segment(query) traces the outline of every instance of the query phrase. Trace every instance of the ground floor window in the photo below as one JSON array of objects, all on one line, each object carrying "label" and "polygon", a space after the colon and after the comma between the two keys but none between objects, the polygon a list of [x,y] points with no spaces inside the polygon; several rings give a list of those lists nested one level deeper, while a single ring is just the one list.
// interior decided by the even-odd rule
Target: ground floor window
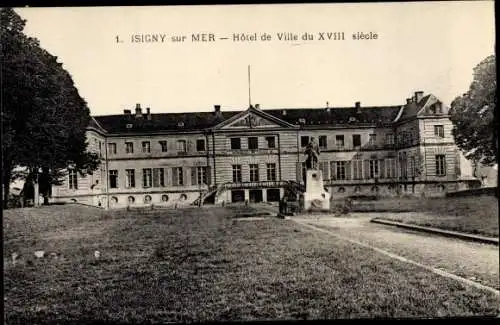
[{"label": "ground floor window", "polygon": [[118,170],[109,170],[109,182],[110,188],[117,188],[118,186]]},{"label": "ground floor window", "polygon": [[361,179],[363,178],[362,169],[362,160],[354,160],[352,161],[353,175],[353,179]]},{"label": "ground floor window", "polygon": [[175,186],[180,186],[184,185],[184,177],[183,168],[181,167],[174,167],[172,170],[172,184]]},{"label": "ground floor window", "polygon": [[280,189],[267,189],[267,201],[270,202],[278,202],[280,199]]},{"label": "ground floor window", "polygon": [[165,186],[165,182],[164,169],[162,168],[154,168],[153,171],[153,186],[156,187],[163,187]]},{"label": "ground floor window", "polygon": [[244,190],[232,190],[231,193],[231,202],[244,202],[245,198]]},{"label": "ground floor window", "polygon": [[369,175],[371,179],[373,179],[379,177],[379,161],[377,160],[370,160],[369,163]]},{"label": "ground floor window", "polygon": [[262,202],[263,200],[262,190],[258,189],[253,189],[255,190],[249,190],[249,196],[250,202],[255,203]]},{"label": "ground floor window", "polygon": [[439,176],[445,176],[446,174],[446,166],[445,155],[437,155],[435,156],[436,168],[436,175]]},{"label": "ground floor window", "polygon": [[78,180],[77,171],[73,169],[70,169],[69,172],[69,188],[72,189],[78,189]]},{"label": "ground floor window", "polygon": [[143,186],[144,188],[148,188],[152,186],[152,169],[148,168],[144,169],[143,170]]},{"label": "ground floor window", "polygon": [[387,159],[386,162],[386,177],[389,178],[395,178],[396,176],[396,160],[394,159]]}]

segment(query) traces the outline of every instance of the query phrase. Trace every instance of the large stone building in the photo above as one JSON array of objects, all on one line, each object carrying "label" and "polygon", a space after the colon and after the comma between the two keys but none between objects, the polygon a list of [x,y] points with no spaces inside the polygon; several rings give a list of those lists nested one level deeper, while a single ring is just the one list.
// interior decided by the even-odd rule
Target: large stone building
[{"label": "large stone building", "polygon": [[124,110],[124,114],[93,117],[87,133],[90,150],[99,153],[102,162],[100,168],[91,175],[83,177],[70,169],[66,182],[52,189],[52,201],[71,201],[111,208],[116,207],[151,205],[180,205],[197,203],[200,199],[215,203],[245,201],[278,201],[288,189],[302,190],[305,165],[304,149],[312,137],[316,138],[321,149],[319,167],[322,171],[325,185],[333,198],[361,195],[375,195],[384,196],[407,195],[432,196],[478,185],[476,180],[461,174],[461,154],[454,142],[447,106],[433,95],[418,91],[401,106],[365,107],[357,101],[353,107],[329,107],[309,109],[262,109],[256,105],[245,110],[226,111],[216,104],[212,112],[155,114],[137,104],[135,110]]}]

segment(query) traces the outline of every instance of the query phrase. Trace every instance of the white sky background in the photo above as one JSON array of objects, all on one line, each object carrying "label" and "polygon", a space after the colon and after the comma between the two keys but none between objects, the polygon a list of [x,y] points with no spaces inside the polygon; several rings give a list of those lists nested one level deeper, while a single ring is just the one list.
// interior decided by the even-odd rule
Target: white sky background
[{"label": "white sky background", "polygon": [[[57,56],[72,76],[81,96],[87,101],[93,115],[120,114],[126,109],[134,109],[136,102],[151,109],[152,113],[212,111],[215,104],[220,104],[223,110],[239,110],[248,108],[248,85],[247,66],[251,65],[251,82],[252,104],[260,103],[261,108],[325,107],[327,100],[330,106],[353,106],[355,101],[361,101],[361,106],[400,105],[417,90],[433,93],[449,105],[453,99],[467,90],[472,79],[472,68],[494,51],[494,1],[458,2],[339,4],[323,4],[142,7],[44,8],[16,8],[17,12],[28,21],[24,32],[39,39],[42,47]],[[270,33],[274,38],[269,42],[235,43],[231,40],[206,43],[191,43],[191,33],[212,32],[218,37],[232,37],[233,33]],[[276,37],[277,32],[312,33],[345,31],[346,41],[279,42]],[[164,43],[130,43],[130,34],[145,33],[189,36],[184,44]],[[352,41],[351,34],[357,32],[377,32],[379,39],[367,41]],[[117,45],[115,35],[119,35],[125,42]]]}]

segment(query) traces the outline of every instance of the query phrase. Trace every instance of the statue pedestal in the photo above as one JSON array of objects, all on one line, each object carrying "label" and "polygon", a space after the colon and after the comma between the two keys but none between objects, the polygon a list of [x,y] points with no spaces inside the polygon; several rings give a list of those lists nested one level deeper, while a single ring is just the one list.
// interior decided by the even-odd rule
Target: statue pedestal
[{"label": "statue pedestal", "polygon": [[320,170],[312,170],[308,169],[306,172],[306,190],[303,195],[303,212],[326,211],[330,211],[330,195],[324,188],[323,182],[322,171]]}]

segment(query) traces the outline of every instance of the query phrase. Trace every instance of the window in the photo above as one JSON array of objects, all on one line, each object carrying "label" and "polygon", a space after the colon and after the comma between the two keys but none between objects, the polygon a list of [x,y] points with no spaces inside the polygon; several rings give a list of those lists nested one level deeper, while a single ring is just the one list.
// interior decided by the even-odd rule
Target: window
[{"label": "window", "polygon": [[129,188],[134,188],[135,186],[135,170],[133,169],[126,169],[126,187]]},{"label": "window", "polygon": [[117,152],[117,148],[116,143],[108,143],[108,150],[110,154],[116,154]]},{"label": "window", "polygon": [[184,185],[184,177],[183,168],[181,167],[173,167],[172,170],[172,184],[175,186],[180,186]]},{"label": "window", "polygon": [[151,202],[152,198],[150,195],[146,195],[144,198],[144,202],[145,204],[149,204]]},{"label": "window", "polygon": [[307,169],[306,162],[302,162],[301,164],[302,180],[303,182],[306,178],[306,173]]},{"label": "window", "polygon": [[152,170],[149,168],[145,169],[143,169],[143,186],[144,188],[151,187],[152,185]]},{"label": "window", "polygon": [[253,150],[259,149],[258,148],[258,137],[249,137],[248,140],[248,149]]},{"label": "window", "polygon": [[168,148],[167,150],[167,142],[166,140],[163,140],[159,141],[159,143],[161,147],[161,152],[167,152]]},{"label": "window", "polygon": [[352,137],[353,141],[353,145],[356,149],[356,147],[360,147],[361,145],[361,136],[358,134],[354,134]]},{"label": "window", "polygon": [[99,141],[99,157],[102,157],[102,143],[103,142]]},{"label": "window", "polygon": [[443,113],[442,104],[441,102],[438,102],[434,105],[436,105],[436,109],[437,113],[441,113],[439,114]]},{"label": "window", "polygon": [[153,187],[163,187],[165,186],[164,177],[164,169],[162,168],[154,168],[153,171]]},{"label": "window", "polygon": [[68,176],[69,178],[69,188],[72,189],[78,189],[78,180],[77,171],[73,169],[70,169],[69,172]]},{"label": "window", "polygon": [[344,146],[344,135],[336,135],[336,144],[337,148],[343,148]]},{"label": "window", "polygon": [[399,157],[400,163],[400,176],[404,179],[406,179],[408,175],[407,174],[408,170],[407,169],[407,159],[406,152],[403,152],[401,155],[401,152]]},{"label": "window", "polygon": [[390,133],[386,134],[385,144],[386,143],[388,145],[393,145],[395,144],[395,140],[394,135],[393,133]]},{"label": "window", "polygon": [[269,136],[264,139],[266,139],[267,147],[268,148],[274,148],[276,147],[275,138],[274,136]]},{"label": "window", "polygon": [[327,147],[327,136],[319,136],[319,147],[323,149],[326,149]]},{"label": "window", "polygon": [[184,154],[187,150],[186,144],[186,140],[178,140],[177,143],[177,151],[179,152],[183,152]]},{"label": "window", "polygon": [[232,168],[232,176],[233,182],[237,183],[238,182],[242,182],[241,165],[233,165]]},{"label": "window", "polygon": [[309,143],[309,136],[301,136],[301,140],[300,141],[301,147],[306,147]]},{"label": "window", "polygon": [[385,165],[386,163],[386,177],[389,178],[395,178],[396,176],[396,159],[387,159]]},{"label": "window", "polygon": [[369,134],[369,144],[371,145],[375,145],[376,141],[376,134]]},{"label": "window", "polygon": [[275,181],[276,179],[276,164],[274,163],[269,163],[266,165],[267,175],[267,180],[270,181]]},{"label": "window", "polygon": [[439,137],[444,138],[444,126],[442,125],[435,125],[434,128],[434,132],[435,136]]},{"label": "window", "polygon": [[250,173],[250,181],[254,182],[259,181],[259,171],[258,164],[251,164],[249,165]]},{"label": "window", "polygon": [[241,148],[241,139],[239,138],[232,138],[230,139],[231,145],[231,150],[240,150]]},{"label": "window", "polygon": [[126,148],[126,153],[130,154],[133,153],[134,149],[133,142],[125,142]]},{"label": "window", "polygon": [[148,141],[143,141],[142,144],[142,152],[145,153],[150,153],[150,142]]},{"label": "window", "polygon": [[410,157],[408,167],[408,176],[411,177],[416,176],[415,171],[416,168],[415,157]]},{"label": "window", "polygon": [[205,139],[198,139],[196,143],[196,147],[197,151],[203,151],[207,150],[205,148]]},{"label": "window", "polygon": [[416,135],[415,129],[414,128],[410,128],[410,129],[408,133],[408,140],[409,144],[413,144],[415,135]]},{"label": "window", "polygon": [[328,165],[329,165],[327,161],[323,161],[325,162],[318,162],[318,169],[321,171],[322,175],[322,179],[325,180],[329,179],[329,175],[328,174],[329,170]]},{"label": "window", "polygon": [[337,180],[347,180],[346,173],[347,175],[346,170],[347,162],[345,161],[332,161],[331,164],[331,173],[332,179]]},{"label": "window", "polygon": [[377,160],[369,160],[369,175],[371,179],[379,177],[379,161]]},{"label": "window", "polygon": [[196,177],[197,184],[208,184],[207,179],[207,167],[205,166],[199,166],[201,167],[196,167]]},{"label": "window", "polygon": [[118,186],[118,170],[109,170],[109,183],[110,188],[117,188]]},{"label": "window", "polygon": [[439,176],[445,176],[446,174],[446,166],[445,155],[437,155],[435,156],[436,166],[436,175]]},{"label": "window", "polygon": [[353,171],[353,179],[363,179],[363,177],[362,170],[363,172],[362,165],[362,160],[354,160],[352,161]]}]

